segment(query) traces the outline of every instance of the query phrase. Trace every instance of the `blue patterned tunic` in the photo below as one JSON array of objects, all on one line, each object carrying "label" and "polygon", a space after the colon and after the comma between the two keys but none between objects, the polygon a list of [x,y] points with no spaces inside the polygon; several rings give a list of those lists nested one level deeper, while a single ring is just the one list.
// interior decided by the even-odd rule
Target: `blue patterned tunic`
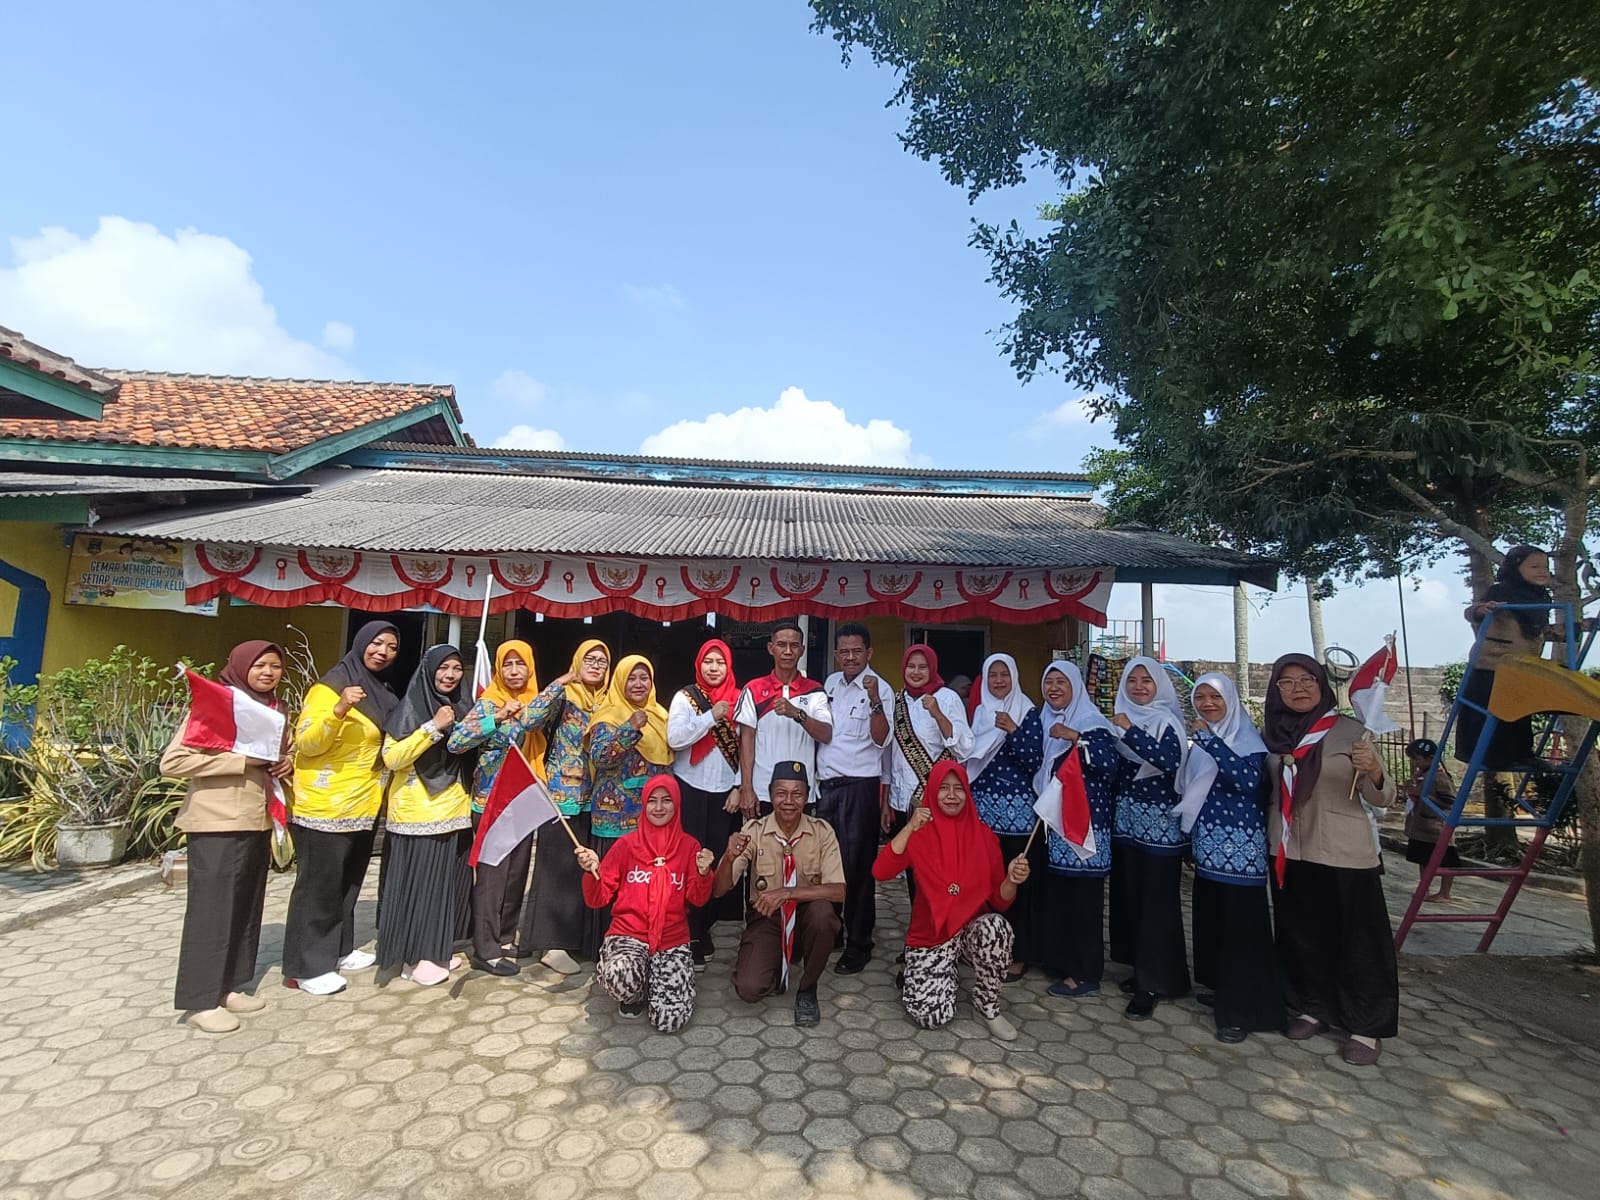
[{"label": "blue patterned tunic", "polygon": [[595,837],[618,838],[636,829],[641,811],[644,786],[652,776],[670,772],[671,766],[651,764],[637,748],[643,735],[629,723],[618,725],[597,722],[590,731],[590,759],[593,769],[593,782],[591,794],[592,830]]},{"label": "blue patterned tunic", "polygon": [[[492,701],[479,700],[468,713],[452,727],[447,743],[448,752],[458,754],[475,747],[480,750],[472,788],[472,812],[478,815],[482,813],[488,795],[511,746],[520,745],[525,736],[541,722],[527,720],[527,710],[518,718],[511,721],[495,721],[492,732],[484,733],[484,722],[491,717],[494,706]],[[541,765],[534,763],[536,769]]]},{"label": "blue patterned tunic", "polygon": [[1137,779],[1140,764],[1122,756],[1119,770],[1115,819],[1115,838],[1153,854],[1181,855],[1190,838],[1182,830],[1180,818],[1170,812],[1179,800],[1175,785],[1176,775],[1182,759],[1183,740],[1178,732],[1170,728],[1164,730],[1159,741],[1135,725],[1124,732],[1122,742],[1148,764],[1157,768],[1160,773]]},{"label": "blue patterned tunic", "polygon": [[[1053,829],[1048,840],[1049,869],[1052,873],[1080,877],[1104,877],[1109,873],[1112,853],[1114,796],[1116,782],[1123,759],[1116,749],[1114,735],[1098,727],[1083,734],[1078,744],[1092,827],[1096,843],[1095,853],[1087,860],[1081,859]],[[1051,770],[1059,766],[1059,757]]]},{"label": "blue patterned tunic", "polygon": [[1043,762],[1043,734],[1039,709],[1035,706],[1005,739],[980,777],[972,782],[972,793],[980,817],[997,835],[1027,837],[1038,819],[1033,807],[1036,797],[1031,782]]},{"label": "blue patterned tunic", "polygon": [[1236,755],[1221,738],[1200,736],[1192,753],[1208,752],[1217,762],[1219,773],[1196,820],[1191,843],[1197,875],[1217,882],[1250,886],[1265,886],[1267,875],[1266,811],[1260,802],[1259,789],[1265,754],[1258,752],[1244,756]]}]

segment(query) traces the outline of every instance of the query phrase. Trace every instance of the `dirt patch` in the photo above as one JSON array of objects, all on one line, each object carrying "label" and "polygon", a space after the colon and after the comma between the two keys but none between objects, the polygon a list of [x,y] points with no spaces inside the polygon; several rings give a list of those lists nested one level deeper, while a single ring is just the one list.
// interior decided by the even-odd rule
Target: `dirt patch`
[{"label": "dirt patch", "polygon": [[[1462,1000],[1489,1011],[1504,1013],[1509,1020],[1555,1038],[1600,1051],[1600,966],[1579,962],[1571,957],[1498,956],[1476,954],[1446,957],[1400,954],[1401,969],[1457,994]],[[1485,997],[1494,997],[1492,1006],[1486,1004]]]}]

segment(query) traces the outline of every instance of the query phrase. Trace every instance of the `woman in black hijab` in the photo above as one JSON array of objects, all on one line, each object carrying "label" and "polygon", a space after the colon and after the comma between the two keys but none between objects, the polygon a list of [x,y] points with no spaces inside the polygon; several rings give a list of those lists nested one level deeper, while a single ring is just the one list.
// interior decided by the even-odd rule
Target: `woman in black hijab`
[{"label": "woman in black hijab", "polygon": [[358,630],[347,653],[307,694],[295,730],[294,800],[289,822],[299,864],[284,929],[284,984],[317,996],[341,992],[348,982],[340,972],[372,967],[376,956],[355,948],[355,906],[373,849],[376,820],[383,801],[381,749],[384,727],[399,700],[383,677],[399,651],[398,631],[392,623],[373,620]]},{"label": "woman in black hijab", "polygon": [[[1552,579],[1548,554],[1535,546],[1519,545],[1508,551],[1483,599],[1468,607],[1464,615],[1481,638],[1460,692],[1463,699],[1486,708],[1499,662],[1511,656],[1542,654],[1553,600],[1549,587]],[[1531,715],[1520,720],[1499,722],[1484,749],[1483,768],[1490,773],[1528,764],[1535,750]],[[1455,731],[1456,759],[1468,763],[1482,738],[1485,714],[1463,704],[1458,712]],[[1485,786],[1503,788],[1490,774],[1485,774]],[[1503,609],[1507,605],[1532,605],[1538,608]]]},{"label": "woman in black hijab", "polygon": [[468,858],[471,842],[471,782],[476,753],[452,754],[445,741],[451,728],[471,707],[461,693],[463,666],[460,652],[452,644],[428,647],[405,693],[386,723],[382,754],[384,765],[393,773],[388,790],[386,869],[381,879],[377,952],[380,969],[400,965],[402,978],[426,987],[446,981],[453,965],[452,946],[467,929],[471,880]]}]

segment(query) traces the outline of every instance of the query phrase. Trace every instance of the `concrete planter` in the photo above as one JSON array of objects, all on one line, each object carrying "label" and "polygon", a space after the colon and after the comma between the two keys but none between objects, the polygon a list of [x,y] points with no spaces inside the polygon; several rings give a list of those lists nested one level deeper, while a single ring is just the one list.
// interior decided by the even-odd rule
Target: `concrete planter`
[{"label": "concrete planter", "polygon": [[109,867],[121,861],[127,849],[128,829],[125,820],[110,823],[82,825],[63,822],[57,826],[56,860],[59,867],[74,869],[95,869]]}]

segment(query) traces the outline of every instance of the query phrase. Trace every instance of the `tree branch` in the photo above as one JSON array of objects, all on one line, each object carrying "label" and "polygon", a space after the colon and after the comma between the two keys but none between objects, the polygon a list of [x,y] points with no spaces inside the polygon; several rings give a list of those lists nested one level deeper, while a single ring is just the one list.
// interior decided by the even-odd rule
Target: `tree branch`
[{"label": "tree branch", "polygon": [[1392,489],[1414,506],[1430,517],[1444,534],[1457,538],[1490,561],[1497,564],[1503,560],[1503,553],[1489,540],[1469,527],[1454,520],[1440,507],[1392,474],[1387,474],[1386,479]]}]

